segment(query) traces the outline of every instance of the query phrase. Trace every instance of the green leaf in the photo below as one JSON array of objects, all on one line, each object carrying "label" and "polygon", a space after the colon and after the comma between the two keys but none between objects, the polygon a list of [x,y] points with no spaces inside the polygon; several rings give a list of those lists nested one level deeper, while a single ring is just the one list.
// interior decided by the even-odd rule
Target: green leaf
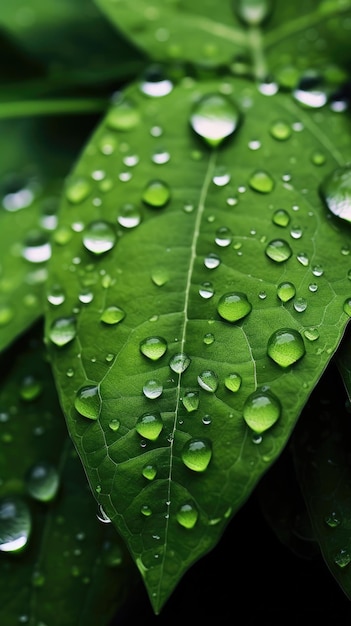
[{"label": "green leaf", "polygon": [[116,27],[118,32],[122,31],[156,61],[189,61],[204,67],[213,67],[223,64],[231,67],[234,73],[251,73],[252,68],[257,79],[264,80],[271,74],[283,85],[293,88],[301,74],[311,69],[318,70],[324,75],[332,72],[332,64],[337,63],[347,70],[349,59],[348,52],[348,27],[345,18],[351,12],[351,3],[347,0],[340,3],[328,0],[299,0],[293,3],[265,0],[237,0],[197,2],[156,0],[151,4],[146,0],[136,0],[131,11],[128,0],[94,0]]},{"label": "green leaf", "polygon": [[[86,478],[71,442],[59,406],[53,379],[42,342],[42,328],[41,324],[1,357],[2,379],[0,391],[0,437],[2,453],[0,459],[1,484],[0,489],[0,575],[3,583],[0,590],[0,622],[9,626],[24,622],[32,626],[42,623],[55,625],[59,614],[59,622],[67,624],[108,624],[115,610],[123,604],[134,585],[135,571],[121,541],[111,527],[98,521],[96,504],[86,483]],[[22,518],[17,521],[16,531],[12,526],[12,546],[4,526],[9,523],[3,514],[11,505],[22,511]],[[30,526],[24,525],[25,515],[29,516]]]},{"label": "green leaf", "polygon": [[351,573],[347,566],[351,561],[350,520],[350,473],[348,444],[350,439],[350,413],[345,407],[346,397],[335,367],[330,367],[316,388],[304,412],[304,419],[298,424],[292,439],[292,448],[297,476],[321,552],[328,567],[347,597],[351,600]]},{"label": "green leaf", "polygon": [[59,228],[71,234],[69,244],[55,245],[50,265],[50,280],[65,289],[66,299],[58,306],[47,306],[46,336],[64,412],[95,495],[127,543],[142,574],[155,612],[159,612],[184,572],[217,543],[231,517],[249,497],[257,482],[281,453],[312,390],[338,346],[349,318],[343,304],[349,293],[349,226],[329,213],[318,190],[326,175],[345,164],[350,152],[338,148],[338,139],[348,132],[348,121],[328,108],[309,115],[287,95],[263,96],[253,83],[228,77],[220,82],[183,81],[162,97],[147,97],[139,85],[132,86],[116,102],[92,138],[67,183],[61,207]]}]

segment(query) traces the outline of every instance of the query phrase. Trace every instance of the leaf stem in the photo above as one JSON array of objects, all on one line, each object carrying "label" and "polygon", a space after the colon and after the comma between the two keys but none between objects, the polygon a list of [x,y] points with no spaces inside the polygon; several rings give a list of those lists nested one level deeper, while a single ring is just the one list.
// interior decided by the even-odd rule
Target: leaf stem
[{"label": "leaf stem", "polygon": [[18,101],[0,102],[0,119],[20,118],[38,116],[77,114],[86,114],[105,111],[109,102],[105,99],[92,98],[88,99],[79,98],[67,99],[60,98],[58,99],[28,100]]},{"label": "leaf stem", "polygon": [[265,59],[263,41],[261,32],[259,28],[253,25],[248,29],[248,37],[249,47],[251,51],[252,60],[254,72],[254,75],[257,81],[262,82],[266,79],[268,73]]}]

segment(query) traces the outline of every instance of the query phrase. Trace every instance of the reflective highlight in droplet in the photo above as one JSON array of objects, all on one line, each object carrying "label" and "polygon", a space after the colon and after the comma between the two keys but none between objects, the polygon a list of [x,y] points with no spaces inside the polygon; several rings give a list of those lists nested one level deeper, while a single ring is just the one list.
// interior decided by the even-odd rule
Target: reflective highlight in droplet
[{"label": "reflective highlight in droplet", "polygon": [[112,224],[104,221],[94,221],[87,226],[83,234],[83,243],[86,249],[96,255],[104,254],[112,249],[116,242],[116,234]]},{"label": "reflective highlight in droplet", "polygon": [[301,335],[297,330],[289,328],[283,328],[274,332],[269,338],[267,352],[270,358],[279,365],[284,368],[291,366],[303,357],[306,351],[303,339]]}]

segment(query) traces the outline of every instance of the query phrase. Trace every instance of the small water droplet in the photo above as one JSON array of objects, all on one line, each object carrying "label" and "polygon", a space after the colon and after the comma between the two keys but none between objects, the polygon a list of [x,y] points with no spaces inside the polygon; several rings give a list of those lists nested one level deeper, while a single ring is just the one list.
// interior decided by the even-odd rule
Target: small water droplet
[{"label": "small water droplet", "polygon": [[305,311],[307,307],[307,301],[306,299],[302,297],[299,297],[295,299],[293,303],[294,309],[299,313],[301,313]]},{"label": "small water droplet", "polygon": [[92,190],[92,185],[91,181],[87,178],[79,176],[71,176],[67,181],[65,189],[65,193],[67,200],[73,204],[79,204],[85,200],[90,194]]},{"label": "small water droplet", "polygon": [[152,515],[152,510],[150,506],[146,504],[145,504],[141,506],[140,512],[146,517],[148,517]]},{"label": "small water droplet", "polygon": [[303,252],[299,252],[296,257],[299,262],[305,267],[307,267],[309,264],[309,258],[307,254],[308,253],[301,251]]},{"label": "small water droplet", "polygon": [[332,511],[332,512],[324,517],[324,520],[327,525],[331,528],[333,528],[337,527],[341,524],[341,520],[339,515],[334,511]]},{"label": "small water droplet", "polygon": [[151,278],[153,282],[156,286],[161,287],[167,283],[169,279],[169,272],[165,268],[159,267],[157,268],[156,268],[152,271]]},{"label": "small water droplet", "polygon": [[72,341],[76,336],[77,330],[75,317],[61,317],[53,320],[49,329],[49,337],[52,342],[58,347],[62,347],[66,345]]},{"label": "small water droplet", "polygon": [[161,66],[155,64],[150,67],[145,71],[140,87],[141,92],[145,95],[153,98],[162,97],[167,95],[171,92],[173,88],[173,84],[171,80],[165,76],[163,69]]},{"label": "small water droplet", "polygon": [[151,159],[155,164],[160,165],[167,163],[168,163],[171,157],[170,153],[166,150],[162,148],[160,148],[154,152],[151,157]]},{"label": "small water droplet", "polygon": [[240,388],[242,383],[242,379],[240,375],[236,373],[231,373],[225,377],[224,383],[226,388],[232,392],[236,393]]},{"label": "small water droplet", "polygon": [[332,172],[326,176],[320,186],[320,191],[322,198],[330,212],[334,215],[351,223],[351,165],[337,168]]},{"label": "small water droplet", "polygon": [[297,330],[289,328],[283,328],[274,332],[270,337],[268,343],[268,348],[267,352],[271,359],[284,368],[288,367],[302,358],[305,354],[305,348],[302,336]]},{"label": "small water droplet", "polygon": [[292,131],[291,127],[284,121],[282,120],[275,120],[277,121],[273,122],[270,128],[270,132],[273,138],[274,138],[280,141],[284,141],[291,137]]},{"label": "small water droplet", "polygon": [[100,317],[100,321],[108,325],[114,325],[120,323],[124,319],[126,314],[120,307],[113,305],[105,308]]},{"label": "small water droplet", "polygon": [[144,438],[148,440],[155,441],[160,434],[163,428],[163,421],[160,413],[156,412],[154,413],[146,413],[140,416],[138,419],[135,427],[138,434]]},{"label": "small water droplet", "polygon": [[264,194],[269,193],[273,190],[274,186],[274,181],[270,174],[263,170],[256,170],[250,177],[248,182],[250,186],[253,190]]},{"label": "small water droplet", "polygon": [[221,261],[217,254],[211,253],[210,253],[205,257],[204,262],[204,264],[206,268],[211,269],[211,270],[216,268],[220,265]]},{"label": "small water droplet", "polygon": [[169,201],[171,196],[171,192],[169,186],[164,182],[160,180],[154,180],[149,182],[144,191],[142,195],[142,199],[144,203],[153,208],[163,208]]},{"label": "small water droplet", "polygon": [[199,395],[197,391],[189,391],[185,393],[182,399],[182,401],[183,405],[187,411],[187,412],[191,412],[197,410],[199,405]]},{"label": "small water droplet", "polygon": [[55,306],[58,306],[62,304],[65,300],[66,295],[64,289],[58,284],[53,284],[48,291],[47,295],[47,299],[49,303]]},{"label": "small water droplet", "polygon": [[27,375],[22,379],[20,387],[20,395],[21,399],[26,400],[24,401],[30,402],[38,398],[42,391],[42,385],[41,381],[36,378],[35,376],[31,375]]},{"label": "small water droplet", "polygon": [[272,219],[272,220],[274,224],[279,226],[284,227],[288,226],[290,222],[290,217],[288,212],[284,209],[277,209],[274,213]]},{"label": "small water droplet", "polygon": [[346,567],[351,561],[351,556],[350,552],[346,549],[340,549],[338,553],[335,555],[334,560],[335,564],[342,568]]},{"label": "small water droplet", "polygon": [[167,343],[165,339],[161,337],[156,336],[152,336],[145,339],[140,343],[140,349],[141,353],[145,355],[149,359],[154,361],[160,359],[165,353],[167,349]]},{"label": "small water droplet", "polygon": [[178,353],[171,357],[171,358],[169,363],[170,367],[175,373],[180,374],[184,372],[189,366],[191,362],[191,360],[187,354],[183,353]]},{"label": "small water droplet", "polygon": [[212,180],[215,185],[219,187],[222,187],[226,185],[230,182],[231,176],[230,174],[224,166],[218,166],[215,170]]},{"label": "small water droplet", "polygon": [[314,276],[319,277],[323,275],[324,271],[323,267],[320,265],[316,265],[312,268],[312,272]]},{"label": "small water droplet", "polygon": [[319,332],[317,328],[313,327],[309,327],[304,330],[304,336],[310,341],[314,341],[318,339],[319,337]]},{"label": "small water droplet", "polygon": [[326,157],[324,153],[318,150],[317,150],[312,153],[311,160],[313,164],[319,166],[324,165],[326,161]]},{"label": "small water droplet", "polygon": [[25,237],[24,245],[22,250],[22,254],[23,258],[32,263],[43,263],[49,260],[51,256],[51,245],[47,238],[47,234],[39,230],[33,230]]},{"label": "small water droplet", "polygon": [[119,419],[115,418],[112,418],[109,422],[109,427],[113,432],[117,432],[120,426],[120,422]]},{"label": "small water droplet", "polygon": [[290,282],[283,282],[278,285],[277,291],[277,295],[280,300],[285,303],[292,299],[295,295],[296,294],[296,290],[294,284]]},{"label": "small water droplet", "polygon": [[188,502],[181,505],[178,510],[176,514],[176,518],[178,523],[183,527],[188,529],[192,529],[195,525],[198,519],[198,511],[196,505],[192,502]]},{"label": "small water droplet", "polygon": [[139,123],[141,118],[138,108],[130,101],[120,98],[118,98],[114,105],[109,110],[105,119],[105,122],[108,127],[114,130],[127,131],[134,129]]},{"label": "small water droplet", "polygon": [[203,338],[203,343],[206,345],[211,345],[213,344],[215,340],[215,336],[211,333],[206,333]]},{"label": "small water droplet", "polygon": [[236,105],[228,98],[220,94],[207,94],[195,104],[193,111],[190,118],[190,123],[195,133],[202,137],[205,142],[212,147],[220,145],[224,140],[235,132],[240,122],[240,113]]},{"label": "small water droplet", "polygon": [[212,283],[208,282],[205,282],[200,285],[199,291],[199,295],[203,298],[206,299],[210,299],[214,294],[214,289]]},{"label": "small water droplet", "polygon": [[101,399],[98,385],[85,385],[78,390],[74,401],[74,405],[76,409],[81,415],[90,419],[94,420],[98,419],[100,413],[101,407]]},{"label": "small water droplet", "polygon": [[120,210],[117,217],[117,222],[123,227],[129,229],[134,228],[140,224],[141,220],[141,213],[139,209],[135,205],[131,204],[125,204]]},{"label": "small water droplet", "polygon": [[351,317],[351,298],[347,298],[344,302],[343,309],[346,314],[350,317]]},{"label": "small water droplet", "polygon": [[235,0],[234,7],[237,15],[246,25],[251,26],[257,26],[262,24],[269,16],[271,12],[272,8],[272,0]]},{"label": "small water droplet", "polygon": [[247,316],[250,312],[252,308],[251,304],[248,300],[246,294],[239,292],[233,292],[222,295],[218,302],[217,309],[218,314],[225,320],[232,323],[242,319]]},{"label": "small water droplet", "polygon": [[216,373],[211,370],[205,370],[198,375],[197,380],[201,388],[210,393],[215,393],[218,387],[219,383]]},{"label": "small water droplet", "polygon": [[157,474],[157,467],[151,464],[147,464],[143,467],[142,472],[142,474],[147,480],[151,481],[155,479]]},{"label": "small water droplet", "polygon": [[212,447],[211,442],[207,439],[202,439],[192,438],[185,443],[182,450],[181,457],[184,464],[190,469],[196,472],[202,472],[206,470],[212,457]]},{"label": "small water droplet", "polygon": [[310,283],[308,288],[311,293],[314,293],[318,291],[318,285],[315,283]]},{"label": "small water droplet", "polygon": [[87,226],[83,233],[83,243],[86,249],[96,255],[104,254],[112,249],[116,242],[116,233],[112,224],[102,220],[100,221],[93,221]]},{"label": "small water droplet", "polygon": [[146,381],[143,387],[143,392],[146,397],[153,400],[161,396],[163,391],[163,386],[159,381],[154,379],[149,379],[151,380]]},{"label": "small water droplet", "polygon": [[301,78],[297,87],[293,91],[293,95],[296,101],[308,108],[321,108],[327,103],[328,97],[326,91],[321,88],[321,77],[313,73],[311,73]]},{"label": "small water droplet", "polygon": [[56,468],[52,465],[46,462],[42,462],[34,465],[29,471],[26,477],[26,485],[28,493],[33,498],[42,502],[48,502],[53,500],[58,492],[59,484],[59,474]]},{"label": "small water droplet", "polygon": [[265,250],[267,256],[274,261],[279,263],[287,261],[292,255],[292,250],[288,243],[283,240],[277,239],[269,242]]},{"label": "small water droplet", "polygon": [[248,396],[243,407],[243,417],[248,426],[256,433],[260,434],[273,426],[279,418],[281,413],[281,407],[280,402],[276,396],[272,392],[268,391],[257,390]]},{"label": "small water droplet", "polygon": [[232,242],[232,233],[230,229],[226,227],[222,227],[216,230],[215,242],[218,246],[222,247],[226,247],[230,245]]},{"label": "small water droplet", "polygon": [[0,304],[0,327],[5,326],[9,323],[10,323],[14,316],[14,311],[12,307],[8,305],[4,304]]},{"label": "small water droplet", "polygon": [[22,550],[27,544],[31,532],[32,524],[30,512],[28,507],[25,501],[18,497],[7,497],[0,500],[0,551],[7,552],[16,552]]}]

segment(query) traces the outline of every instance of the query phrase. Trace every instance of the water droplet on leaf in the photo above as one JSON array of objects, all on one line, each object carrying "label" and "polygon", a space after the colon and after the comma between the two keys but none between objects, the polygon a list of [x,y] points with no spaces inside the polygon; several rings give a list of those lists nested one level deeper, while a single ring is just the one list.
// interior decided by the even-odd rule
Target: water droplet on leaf
[{"label": "water droplet on leaf", "polygon": [[277,239],[269,242],[265,250],[267,256],[274,261],[279,263],[287,261],[292,255],[292,250],[287,242],[283,240]]},{"label": "water droplet on leaf", "polygon": [[234,292],[222,295],[218,302],[217,309],[218,313],[223,319],[232,323],[242,319],[249,314],[252,308],[251,304],[248,300],[246,294],[239,292]]},{"label": "water droplet on leaf", "polygon": [[4,552],[16,552],[22,550],[28,542],[31,531],[32,523],[29,509],[25,501],[18,497],[7,497],[0,500],[0,550]]},{"label": "water droplet on leaf", "polygon": [[240,122],[240,113],[237,107],[231,100],[219,94],[208,94],[196,103],[190,118],[190,123],[196,134],[203,138],[206,143],[212,147],[220,145],[224,140],[235,132]]},{"label": "water droplet on leaf", "polygon": [[265,194],[265,193],[269,193],[273,190],[274,186],[274,181],[272,177],[266,171],[262,170],[257,170],[250,176],[249,180],[249,184],[252,189],[257,192]]},{"label": "water droplet on leaf", "polygon": [[333,215],[334,215],[351,223],[351,165],[337,168],[331,173],[327,175],[320,186],[321,195],[326,205]]},{"label": "water droplet on leaf", "polygon": [[92,190],[92,184],[90,180],[86,178],[78,176],[80,177],[72,177],[67,180],[66,189],[65,188],[66,199],[73,204],[79,204],[89,196]]},{"label": "water droplet on leaf", "polygon": [[282,227],[286,227],[288,225],[290,221],[290,217],[288,212],[284,209],[277,209],[274,213],[272,219],[272,220],[274,224]]},{"label": "water droplet on leaf", "polygon": [[272,6],[272,0],[234,0],[234,7],[237,15],[246,25],[251,26],[257,26],[263,23],[269,16],[271,12]]},{"label": "water droplet on leaf", "polygon": [[280,141],[284,141],[288,139],[291,135],[292,134],[292,130],[291,128],[285,121],[281,120],[277,120],[271,125],[270,130],[270,132],[273,138],[274,138]]},{"label": "water droplet on leaf", "polygon": [[257,390],[248,396],[243,409],[243,417],[248,426],[255,432],[259,434],[265,431],[274,425],[279,418],[281,413],[281,407],[280,402],[276,396],[271,392]]},{"label": "water droplet on leaf", "polygon": [[123,227],[129,229],[134,228],[140,224],[141,220],[141,214],[139,209],[135,205],[131,204],[126,204],[121,208],[117,217],[117,222]]},{"label": "water droplet on leaf", "polygon": [[146,381],[143,387],[143,392],[145,396],[149,399],[155,399],[161,396],[163,391],[163,386],[159,381],[154,379],[149,379],[151,380]]},{"label": "water droplet on leaf", "polygon": [[104,323],[109,325],[113,325],[117,324],[122,321],[125,317],[125,313],[122,309],[117,306],[111,305],[104,310],[101,315],[100,320]]},{"label": "water droplet on leaf", "polygon": [[157,469],[154,465],[150,464],[146,464],[143,468],[142,470],[142,474],[146,479],[151,481],[154,480],[157,474]]},{"label": "water droplet on leaf", "polygon": [[180,506],[176,514],[176,518],[178,523],[185,528],[190,529],[194,527],[198,519],[198,511],[194,503],[184,503],[184,504]]},{"label": "water droplet on leaf", "polygon": [[157,336],[152,336],[154,337],[149,337],[143,340],[140,344],[140,350],[145,356],[151,360],[155,361],[161,358],[165,353],[167,349],[167,343],[165,339]]},{"label": "water droplet on leaf", "polygon": [[59,475],[57,470],[53,465],[43,462],[35,465],[31,468],[26,477],[26,484],[28,493],[35,499],[44,502],[52,501],[56,496],[59,486]]},{"label": "water droplet on leaf", "polygon": [[214,253],[210,253],[205,257],[204,262],[204,264],[206,268],[211,269],[211,270],[216,268],[220,265],[221,261],[219,257],[215,254]]},{"label": "water droplet on leaf", "polygon": [[182,373],[189,367],[191,360],[185,353],[178,353],[171,357],[169,364],[171,369],[176,373],[180,374]]},{"label": "water droplet on leaf", "polygon": [[219,382],[216,373],[211,370],[205,370],[198,375],[197,380],[201,388],[210,393],[215,393],[218,387]]},{"label": "water droplet on leaf", "polygon": [[109,427],[113,432],[117,432],[120,426],[120,421],[116,418],[112,418],[109,422]]},{"label": "water droplet on leaf", "polygon": [[140,85],[140,89],[142,93],[150,97],[162,97],[167,95],[171,92],[173,88],[173,84],[171,80],[165,76],[162,67],[157,65],[153,65],[145,71],[143,79]]},{"label": "water droplet on leaf", "polygon": [[199,405],[199,395],[197,391],[189,391],[184,394],[184,395],[182,399],[183,406],[184,406],[187,411],[188,412],[196,411]]},{"label": "water droplet on leaf", "polygon": [[120,99],[110,109],[107,114],[105,121],[106,125],[113,130],[126,131],[132,130],[134,128],[140,123],[140,113],[137,107],[131,101]]},{"label": "water droplet on leaf", "polygon": [[164,182],[160,180],[155,180],[150,182],[144,190],[142,195],[142,199],[144,203],[153,208],[161,208],[165,206],[168,202],[170,200],[171,194],[169,186]]},{"label": "water droplet on leaf", "polygon": [[292,299],[295,295],[296,294],[296,290],[294,284],[290,282],[283,282],[278,285],[277,292],[278,297],[281,301],[285,303]]},{"label": "water droplet on leaf", "polygon": [[146,439],[153,441],[157,439],[161,432],[163,428],[163,421],[160,413],[146,413],[140,416],[137,421],[135,428],[139,435]]},{"label": "water droplet on leaf", "polygon": [[305,347],[302,336],[297,330],[288,328],[283,328],[274,332],[270,337],[268,343],[268,348],[267,352],[271,359],[284,368],[288,367],[295,363],[305,355]]},{"label": "water droplet on leaf", "polygon": [[116,242],[116,235],[115,230],[112,224],[101,220],[92,222],[85,228],[83,235],[83,243],[86,249],[96,255],[104,254],[112,249]]},{"label": "water droplet on leaf", "polygon": [[85,385],[78,390],[75,398],[74,405],[76,409],[81,415],[90,419],[94,420],[98,419],[100,413],[101,405],[101,400],[98,385]]},{"label": "water droplet on leaf", "polygon": [[52,322],[49,331],[49,337],[52,342],[58,347],[62,347],[66,345],[72,341],[76,336],[77,329],[76,324],[76,317],[62,317],[58,318]]},{"label": "water droplet on leaf", "polygon": [[236,393],[240,388],[241,387],[242,379],[240,375],[236,373],[231,373],[225,377],[224,383],[226,388],[232,392]]},{"label": "water droplet on leaf", "polygon": [[183,463],[190,469],[196,472],[202,472],[206,470],[210,462],[212,455],[212,447],[211,442],[207,439],[201,439],[193,438],[186,442],[183,448],[181,456]]}]

